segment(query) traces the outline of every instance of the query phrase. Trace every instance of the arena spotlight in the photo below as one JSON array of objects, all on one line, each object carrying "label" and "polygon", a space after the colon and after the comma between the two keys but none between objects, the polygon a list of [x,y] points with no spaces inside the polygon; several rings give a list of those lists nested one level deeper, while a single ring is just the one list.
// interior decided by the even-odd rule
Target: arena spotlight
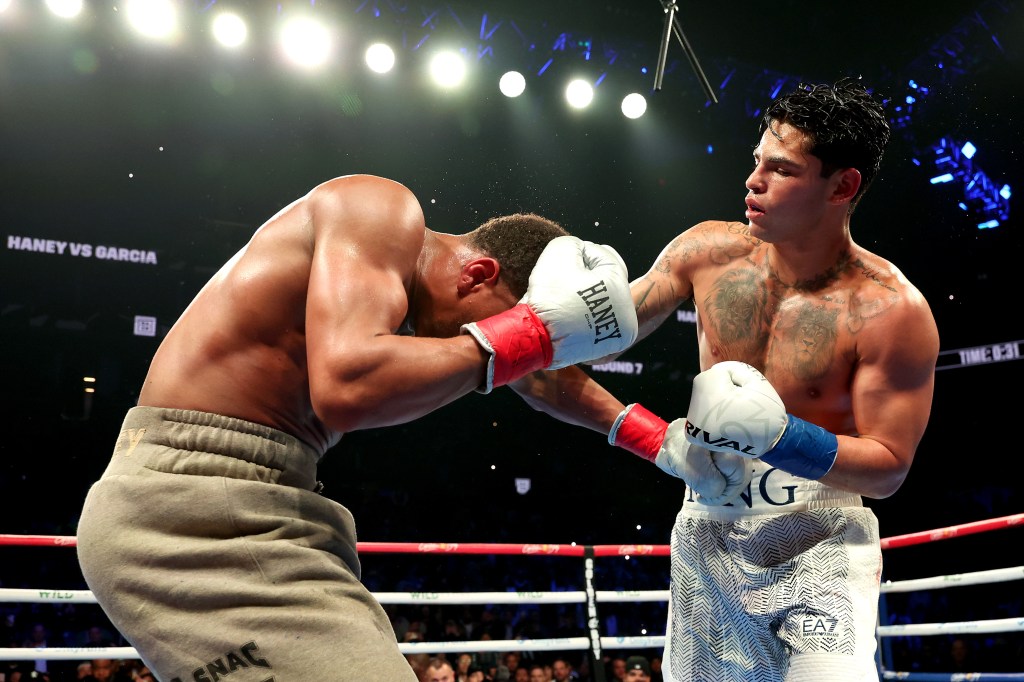
[{"label": "arena spotlight", "polygon": [[464,60],[458,53],[451,51],[438,52],[431,60],[429,67],[430,73],[435,82],[443,88],[451,88],[456,87],[464,81],[466,74],[466,65]]},{"label": "arena spotlight", "polygon": [[147,38],[169,42],[174,40],[178,34],[178,21],[176,5],[170,0],[127,0],[125,7],[127,20],[134,29]]},{"label": "arena spotlight", "polygon": [[280,44],[286,57],[292,62],[300,67],[313,68],[324,65],[329,59],[333,50],[333,39],[327,26],[319,21],[306,17],[298,17],[290,20],[282,26],[280,36]]},{"label": "arena spotlight", "polygon": [[83,8],[83,4],[82,0],[46,0],[46,4],[50,11],[55,15],[62,18],[73,18],[79,15]]},{"label": "arena spotlight", "polygon": [[565,92],[566,100],[573,108],[580,109],[587,107],[592,102],[594,95],[593,88],[590,83],[582,79],[574,79],[567,86]]},{"label": "arena spotlight", "polygon": [[377,73],[388,73],[393,67],[396,60],[396,55],[392,48],[386,44],[382,43],[375,43],[366,50],[365,57],[365,61],[368,67],[373,71]]},{"label": "arena spotlight", "polygon": [[248,30],[246,23],[239,15],[228,11],[217,13],[211,24],[213,34],[218,43],[229,48],[239,47],[246,41]]},{"label": "arena spotlight", "polygon": [[644,96],[638,93],[631,93],[622,100],[621,107],[621,111],[627,118],[636,119],[640,117],[645,113],[647,106],[647,102]]},{"label": "arena spotlight", "polygon": [[525,91],[526,83],[524,76],[520,73],[516,71],[509,71],[503,75],[499,81],[499,88],[502,93],[508,97],[512,98],[517,97]]}]

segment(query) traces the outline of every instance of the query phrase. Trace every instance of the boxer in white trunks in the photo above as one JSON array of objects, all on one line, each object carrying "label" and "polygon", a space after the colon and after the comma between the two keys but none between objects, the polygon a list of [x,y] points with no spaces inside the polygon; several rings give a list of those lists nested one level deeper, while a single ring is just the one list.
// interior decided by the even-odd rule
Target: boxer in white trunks
[{"label": "boxer in white trunks", "polygon": [[638,404],[624,405],[577,368],[528,376],[513,385],[535,408],[610,436],[608,441],[646,458],[687,483],[689,489],[672,533],[670,608],[662,673],[672,682],[863,682],[877,679],[875,636],[881,557],[877,520],[861,498],[884,498],[896,492],[907,475],[930,414],[939,337],[928,303],[896,266],[852,241],[851,215],[876,174],[890,133],[882,106],[857,80],[845,79],[833,85],[802,85],[767,106],[746,187],[746,222],[707,221],[692,227],[669,242],[648,272],[631,284],[643,339],[687,300],[696,307],[700,373],[694,383],[687,417],[667,423]]}]

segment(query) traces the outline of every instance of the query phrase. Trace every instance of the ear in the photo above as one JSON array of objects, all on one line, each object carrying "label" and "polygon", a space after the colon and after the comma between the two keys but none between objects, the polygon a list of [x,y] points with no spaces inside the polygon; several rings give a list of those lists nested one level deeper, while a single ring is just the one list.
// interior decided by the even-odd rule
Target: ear
[{"label": "ear", "polygon": [[460,295],[466,295],[470,293],[480,285],[494,286],[497,282],[500,269],[500,265],[497,260],[491,257],[480,257],[469,261],[463,265],[459,279],[458,288]]},{"label": "ear", "polygon": [[835,184],[829,199],[834,203],[849,203],[854,197],[861,186],[862,178],[860,171],[854,168],[848,168],[837,171],[834,180]]}]

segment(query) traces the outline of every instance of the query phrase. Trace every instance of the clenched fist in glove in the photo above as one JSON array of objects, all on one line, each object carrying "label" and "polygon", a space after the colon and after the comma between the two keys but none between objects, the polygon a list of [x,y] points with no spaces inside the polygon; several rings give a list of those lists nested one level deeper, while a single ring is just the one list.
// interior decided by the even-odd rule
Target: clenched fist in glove
[{"label": "clenched fist in glove", "polygon": [[584,241],[572,236],[561,236],[552,240],[543,251],[531,273],[527,292],[517,305],[505,312],[462,327],[463,331],[470,334],[490,353],[486,384],[480,391],[486,392],[540,369],[556,369],[623,351],[635,341],[638,334],[638,323],[629,288],[627,268],[618,253],[611,247]]},{"label": "clenched fist in glove", "polygon": [[678,419],[669,424],[638,404],[631,404],[620,413],[609,434],[609,443],[626,449],[654,463],[665,472],[683,480],[707,505],[723,505],[733,500],[750,484],[751,470],[745,458],[730,452],[713,452],[688,442],[686,436],[686,419]]},{"label": "clenched fist in glove", "polygon": [[758,458],[779,469],[809,479],[818,479],[828,473],[835,461],[838,449],[838,438],[829,431],[787,413],[784,403],[774,388],[758,370],[744,362],[726,361],[712,366],[694,379],[687,419],[686,438],[692,444],[719,452],[733,452],[748,458]]}]

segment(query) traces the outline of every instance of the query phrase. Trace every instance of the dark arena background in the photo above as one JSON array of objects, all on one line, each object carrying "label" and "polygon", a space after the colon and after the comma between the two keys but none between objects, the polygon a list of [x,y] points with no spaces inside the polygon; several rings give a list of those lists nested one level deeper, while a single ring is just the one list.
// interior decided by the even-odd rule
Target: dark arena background
[{"label": "dark arena background", "polygon": [[[432,230],[462,233],[495,215],[528,210],[556,219],[579,237],[615,246],[636,278],[675,234],[704,219],[743,220],[745,183],[764,105],[798,84],[858,76],[885,99],[894,135],[879,176],[852,218],[853,240],[895,263],[931,302],[942,344],[931,421],[907,481],[891,499],[864,501],[878,514],[883,538],[1019,514],[1024,508],[1020,441],[1024,338],[1019,287],[1024,225],[1015,193],[1024,185],[1024,1],[680,2],[676,16],[696,60],[672,37],[660,89],[654,88],[666,12],[659,0],[429,2],[425,0],[186,1],[173,3],[167,26],[141,17],[131,1],[0,0],[0,386],[5,434],[0,441],[0,533],[73,536],[84,495],[104,469],[125,411],[134,404],[150,359],[162,337],[207,278],[271,215],[325,179],[366,172],[400,181],[418,195]],[[412,424],[349,434],[320,463],[326,495],[353,510],[362,542],[666,544],[684,489],[682,482],[606,443],[605,438],[534,412],[508,390],[470,395]],[[1017,619],[1016,630],[885,638],[887,665],[896,671],[950,672],[953,640],[966,641],[972,673],[1024,672],[1020,581],[888,596],[883,624]],[[583,589],[582,563],[576,560],[369,554],[363,558],[366,581],[374,591],[535,590]],[[693,309],[686,309],[614,363],[588,370],[625,402],[641,401],[665,417],[684,416],[697,363]],[[1022,531],[1008,528],[886,551],[883,581],[1017,567]],[[125,645],[94,606],[2,602],[4,647],[25,646],[37,622],[49,630],[49,646],[81,646],[89,626],[104,628],[112,644]],[[586,634],[582,612],[567,608],[435,607],[433,611],[389,606],[397,621],[422,619],[439,635],[448,620],[510,619],[530,638]],[[0,547],[0,588],[85,589],[72,548]],[[666,589],[666,557],[619,557],[598,565],[606,589]],[[664,635],[664,603],[605,608],[623,634]],[[236,11],[248,24],[247,41],[234,48],[221,44],[211,22],[222,10]],[[325,47],[306,37],[295,55],[280,44],[282,28],[303,17],[320,23]],[[445,88],[431,80],[431,60],[445,49],[463,60],[465,80]],[[391,45],[396,63],[384,73],[370,69],[363,55],[377,41]],[[588,107],[571,108],[564,90],[577,77],[593,88]],[[511,98],[499,91],[499,79],[513,69],[525,77],[525,92]],[[619,105],[632,92],[646,99],[644,115],[629,119]],[[49,661],[50,679],[74,679],[72,661]]]}]

